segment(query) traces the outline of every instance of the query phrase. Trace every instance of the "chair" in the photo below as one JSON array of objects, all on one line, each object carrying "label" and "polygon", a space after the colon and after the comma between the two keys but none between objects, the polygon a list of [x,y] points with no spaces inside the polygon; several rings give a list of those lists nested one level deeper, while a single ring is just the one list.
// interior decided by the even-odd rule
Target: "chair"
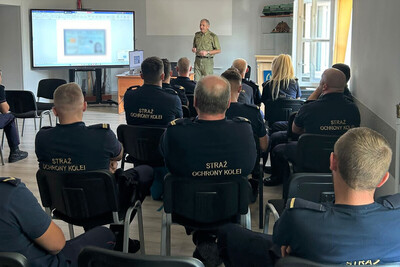
[{"label": "chair", "polygon": [[56,79],[50,78],[52,79],[43,79],[39,81],[37,92],[37,106],[38,110],[51,110],[54,105],[53,103],[49,103],[39,102],[41,97],[42,98],[48,99],[52,100],[54,92],[59,86],[68,83],[63,79]]},{"label": "chair", "polygon": [[294,165],[294,172],[309,172],[330,173],[329,162],[330,155],[333,151],[334,145],[337,140],[340,136],[323,135],[313,134],[309,134],[305,133],[300,136],[297,144],[297,148],[296,165]]},{"label": "chair", "polygon": [[19,253],[13,252],[0,252],[0,267],[24,267],[28,266],[28,262],[26,257],[23,255]]},{"label": "chair", "polygon": [[2,134],[2,140],[0,146],[0,153],[1,161],[2,165],[5,165],[3,154],[3,150],[4,138],[4,133],[5,135],[3,128],[2,131],[3,129]]},{"label": "chair", "polygon": [[22,137],[24,132],[25,118],[34,118],[35,132],[37,128],[36,125],[36,118],[40,118],[40,123],[39,127],[41,128],[42,124],[42,115],[48,115],[49,117],[50,126],[52,126],[51,115],[50,110],[38,110],[35,99],[34,95],[31,91],[19,90],[6,90],[6,98],[9,105],[11,113],[17,118],[22,118],[23,120],[22,131],[21,135]]},{"label": "chair", "polygon": [[111,223],[124,225],[123,252],[128,252],[129,229],[130,219],[133,212],[138,211],[139,238],[141,243],[140,249],[143,255],[145,253],[143,225],[141,206],[140,201],[137,201],[124,211],[120,207],[117,192],[117,187],[116,180],[113,174],[106,170],[82,172],[57,172],[42,170],[38,170],[36,176],[42,204],[48,214],[54,218],[63,220],[69,224],[70,236],[74,237],[73,229],[72,225],[91,227]]},{"label": "chair", "polygon": [[270,128],[274,122],[281,121],[288,121],[288,119],[291,113],[300,109],[304,102],[304,100],[298,99],[294,99],[278,98],[278,99],[274,101],[270,100],[266,101],[265,106],[265,120],[268,121],[268,124]]},{"label": "chair", "polygon": [[172,223],[176,223],[196,230],[214,230],[219,226],[229,222],[237,222],[239,214],[241,224],[250,230],[251,222],[250,211],[248,207],[249,201],[249,185],[247,177],[209,177],[205,178],[191,177],[177,177],[167,173],[164,183],[164,210],[162,219],[161,242],[161,255],[170,255],[171,243],[171,235],[170,228]]},{"label": "chair", "polygon": [[[332,175],[328,173],[295,173],[291,178],[290,182],[288,195],[288,199],[293,198],[300,198],[318,203],[333,202],[334,196],[333,184],[332,179]],[[264,233],[268,232],[269,221],[270,213],[273,213],[275,220],[278,220],[284,209],[286,204],[284,199],[273,199],[269,200],[265,208],[265,216]]]},{"label": "chair", "polygon": [[244,77],[248,82],[250,79],[251,71],[251,67],[252,66],[248,65],[247,64],[248,72],[245,73],[245,77]]},{"label": "chair", "polygon": [[188,257],[180,257],[176,256],[174,257],[170,256],[168,257],[156,255],[144,255],[128,254],[110,250],[94,247],[85,247],[79,255],[78,260],[78,266],[81,267],[93,266],[112,267],[116,266],[121,267],[129,267],[133,266],[138,267],[204,267],[203,263],[198,260],[194,258]]},{"label": "chair", "polygon": [[196,117],[197,115],[197,113],[196,109],[195,109],[193,104],[194,100],[194,94],[186,94],[187,98],[188,98],[189,106],[188,105],[190,112],[190,116],[192,117]]},{"label": "chair", "polygon": [[166,128],[158,127],[143,126],[131,125],[119,125],[117,129],[117,133],[118,139],[122,144],[124,149],[124,155],[121,164],[121,168],[124,169],[126,155],[130,156],[135,164],[145,164],[149,165],[153,167],[164,166],[164,161],[163,157],[160,153],[159,149],[159,145],[160,139]]}]

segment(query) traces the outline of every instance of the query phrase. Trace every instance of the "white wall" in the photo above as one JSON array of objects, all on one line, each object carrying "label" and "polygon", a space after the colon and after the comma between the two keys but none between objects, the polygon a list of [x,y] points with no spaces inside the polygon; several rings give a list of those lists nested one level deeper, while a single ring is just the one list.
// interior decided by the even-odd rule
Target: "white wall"
[{"label": "white wall", "polygon": [[400,26],[400,15],[399,17],[400,4],[400,0],[391,0],[379,1],[379,5],[375,0],[353,0],[353,29],[352,33],[351,66],[352,73],[351,86],[353,93],[358,100],[393,128],[395,127],[396,118],[395,107],[400,101]]},{"label": "white wall", "polygon": [[[238,57],[245,58],[253,68],[252,79],[256,80],[256,64],[254,55],[259,54],[261,50],[261,26],[262,20],[260,17],[264,5],[275,4],[282,2],[277,0],[232,0],[233,17],[232,26],[232,36],[220,36],[220,41],[222,49],[222,53],[215,58],[215,67],[220,68],[216,71],[217,75],[230,66],[231,62]],[[121,10],[132,10],[136,11],[136,48],[145,50],[145,57],[154,55],[167,58],[171,61],[177,61],[182,55],[194,60],[191,50],[193,36],[150,36],[146,35],[146,0],[116,0],[112,1],[88,0],[83,1],[83,8]],[[21,26],[22,52],[23,88],[35,92],[39,79],[50,77],[56,77],[63,78],[68,80],[68,72],[65,70],[31,70],[30,56],[29,9],[35,8],[60,9],[72,9],[76,8],[76,1],[64,0],[25,0],[21,1],[15,0],[0,0],[0,4],[10,4],[21,5]],[[110,85],[112,86],[112,91],[117,91],[117,83],[115,75],[124,71],[120,69],[112,69]],[[170,10],[179,16],[180,10]],[[289,2],[292,0],[287,0],[284,2]]]}]

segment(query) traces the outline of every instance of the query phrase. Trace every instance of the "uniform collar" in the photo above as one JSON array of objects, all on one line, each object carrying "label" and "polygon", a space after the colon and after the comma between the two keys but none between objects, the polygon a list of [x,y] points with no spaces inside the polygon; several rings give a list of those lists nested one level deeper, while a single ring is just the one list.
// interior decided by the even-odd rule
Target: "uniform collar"
[{"label": "uniform collar", "polygon": [[163,88],[157,85],[148,84],[144,84],[142,87],[146,88],[161,89]]},{"label": "uniform collar", "polygon": [[328,94],[324,94],[321,98],[321,99],[334,98],[343,98],[344,94],[343,96],[343,93],[330,93]]},{"label": "uniform collar", "polygon": [[178,76],[177,79],[182,80],[190,80],[190,78],[188,77],[182,76]]},{"label": "uniform collar", "polygon": [[172,88],[171,84],[166,83],[162,83],[162,88]]},{"label": "uniform collar", "polygon": [[227,121],[227,120],[226,116],[224,119],[218,120],[203,120],[199,119],[196,117],[197,118],[193,121],[200,123],[204,123],[213,124],[222,122]]},{"label": "uniform collar", "polygon": [[59,127],[63,127],[64,128],[69,127],[84,126],[85,126],[85,123],[82,121],[78,122],[77,122],[69,124],[61,124],[59,123],[55,126]]}]

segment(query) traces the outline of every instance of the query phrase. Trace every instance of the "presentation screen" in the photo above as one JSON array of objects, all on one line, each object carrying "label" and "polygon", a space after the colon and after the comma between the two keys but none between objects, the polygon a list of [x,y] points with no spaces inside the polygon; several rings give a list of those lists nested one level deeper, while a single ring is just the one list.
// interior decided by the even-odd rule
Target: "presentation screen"
[{"label": "presentation screen", "polygon": [[31,60],[32,68],[54,68],[105,67],[125,67],[129,66],[129,52],[135,49],[134,37],[135,21],[134,11],[96,11],[92,10],[88,11],[74,10],[40,10],[32,9],[30,14],[31,22]]}]

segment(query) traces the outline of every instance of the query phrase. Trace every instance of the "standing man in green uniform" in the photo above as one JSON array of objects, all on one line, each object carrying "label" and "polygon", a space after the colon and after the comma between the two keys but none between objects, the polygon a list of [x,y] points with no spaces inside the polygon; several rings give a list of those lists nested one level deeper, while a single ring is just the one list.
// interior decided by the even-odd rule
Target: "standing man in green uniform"
[{"label": "standing man in green uniform", "polygon": [[214,64],[213,59],[214,55],[220,53],[221,49],[219,41],[217,35],[210,31],[209,32],[210,22],[206,19],[202,19],[200,22],[200,31],[195,33],[193,44],[192,52],[196,54],[194,65],[194,72],[195,74],[194,79],[197,81],[201,79],[204,76],[213,74],[213,70]]}]

